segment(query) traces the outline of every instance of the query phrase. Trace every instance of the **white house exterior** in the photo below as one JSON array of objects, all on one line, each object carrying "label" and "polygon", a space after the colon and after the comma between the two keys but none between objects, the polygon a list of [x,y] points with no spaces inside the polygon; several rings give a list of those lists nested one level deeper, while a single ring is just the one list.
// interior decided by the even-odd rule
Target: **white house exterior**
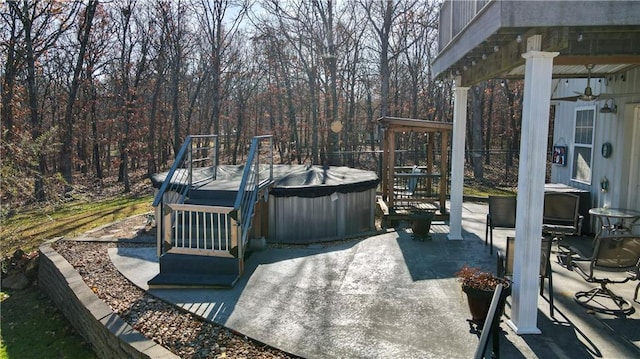
[{"label": "white house exterior", "polygon": [[[551,182],[562,183],[591,192],[591,207],[627,208],[640,211],[640,66],[622,73],[599,78],[592,78],[590,82],[594,94],[608,94],[593,101],[551,101],[555,108],[553,145],[567,146],[566,165],[552,165]],[[584,92],[588,79],[559,79],[553,80],[552,89],[552,99],[573,96],[576,92]],[[611,151],[609,157],[603,156],[603,146],[609,142]],[[617,109],[613,112],[600,112],[606,106]],[[635,232],[640,232],[640,227],[636,225]],[[601,191],[602,184],[609,188]],[[592,132],[589,122],[593,118]],[[577,117],[586,121],[576,121]],[[593,219],[591,225],[597,225]]]},{"label": "white house exterior", "polygon": [[[469,87],[483,80],[494,78],[524,78],[524,84],[515,237],[519,244],[515,249],[511,319],[507,323],[518,334],[540,334],[537,322],[538,313],[537,300],[539,263],[544,197],[544,182],[546,173],[550,99],[574,95],[573,90],[583,91],[588,76],[592,74],[591,84],[596,95],[605,83],[609,93],[638,92],[640,56],[640,8],[637,1],[564,1],[444,0],[439,15],[439,51],[432,64],[433,77],[441,79],[455,79],[455,95],[452,155],[450,227],[449,239],[461,239],[460,229],[463,179],[463,163],[464,135],[459,133],[466,127],[467,94]],[[594,101],[590,110],[581,108],[584,103],[564,101],[558,106],[553,137],[555,141],[563,140],[567,146],[567,161],[573,162],[572,154],[582,154],[579,168],[570,163],[564,168],[554,168],[553,180],[589,189],[595,201],[605,199],[614,207],[638,208],[639,149],[638,107],[626,103],[637,102],[640,97],[615,99],[617,114],[600,114],[605,101]],[[563,78],[583,78],[582,87],[576,79],[574,89],[562,89],[559,84]],[[611,143],[612,155],[606,159],[599,157],[599,146],[605,142]],[[609,191],[600,195],[599,182],[605,175],[609,180]],[[576,113],[581,128],[575,132]],[[606,126],[607,117],[613,125]],[[597,78],[608,79],[597,83]]]}]

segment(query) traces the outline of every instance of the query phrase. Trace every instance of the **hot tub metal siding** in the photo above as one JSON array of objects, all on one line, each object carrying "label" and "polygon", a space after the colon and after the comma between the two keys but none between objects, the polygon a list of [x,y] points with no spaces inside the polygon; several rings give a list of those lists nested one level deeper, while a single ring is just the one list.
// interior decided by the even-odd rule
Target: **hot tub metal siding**
[{"label": "hot tub metal siding", "polygon": [[357,235],[375,230],[375,223],[374,219],[376,190],[374,188],[365,191],[344,193],[335,192],[331,195],[314,198],[292,197],[279,197],[269,196],[269,212],[268,241],[286,243],[304,243],[326,241]]}]

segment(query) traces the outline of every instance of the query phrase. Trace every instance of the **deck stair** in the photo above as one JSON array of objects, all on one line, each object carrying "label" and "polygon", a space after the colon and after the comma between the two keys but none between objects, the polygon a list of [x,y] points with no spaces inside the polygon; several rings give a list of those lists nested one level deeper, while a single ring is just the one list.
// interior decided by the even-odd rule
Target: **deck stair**
[{"label": "deck stair", "polygon": [[[158,225],[157,230],[157,241],[160,270],[159,274],[148,282],[149,288],[186,287],[232,287],[243,272],[251,226],[255,212],[255,205],[273,185],[272,143],[271,136],[257,136],[253,140],[240,182],[221,181],[216,179],[217,166],[215,162],[217,147],[217,135],[204,136],[189,136],[166,177],[156,196],[154,203]],[[196,164],[207,163],[205,178],[194,178],[192,171]],[[206,144],[194,144],[204,139]],[[202,155],[210,160],[202,161]]]}]

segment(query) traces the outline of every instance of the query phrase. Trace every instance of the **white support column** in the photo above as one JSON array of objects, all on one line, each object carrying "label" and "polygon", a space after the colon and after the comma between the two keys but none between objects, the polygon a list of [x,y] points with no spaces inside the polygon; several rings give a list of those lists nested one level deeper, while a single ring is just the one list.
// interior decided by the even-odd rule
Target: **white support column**
[{"label": "white support column", "polygon": [[545,173],[553,59],[559,53],[537,51],[540,49],[541,35],[536,35],[528,39],[527,53],[522,55],[526,60],[524,93],[522,119],[516,221],[516,244],[515,249],[512,300],[512,316],[508,324],[519,334],[540,334],[541,332],[537,326],[539,272]]},{"label": "white support column", "polygon": [[461,224],[462,218],[463,187],[464,177],[464,160],[465,140],[467,113],[467,99],[469,87],[460,87],[461,78],[459,76],[455,78],[454,103],[451,168],[450,215],[449,223],[450,231],[448,237],[449,240],[463,240]]}]

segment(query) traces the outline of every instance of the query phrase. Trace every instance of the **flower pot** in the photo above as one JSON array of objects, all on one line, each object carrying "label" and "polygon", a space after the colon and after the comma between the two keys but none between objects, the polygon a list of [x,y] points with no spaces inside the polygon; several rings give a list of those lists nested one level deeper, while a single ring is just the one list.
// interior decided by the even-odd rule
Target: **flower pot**
[{"label": "flower pot", "polygon": [[[469,307],[472,317],[472,321],[481,325],[483,324],[487,316],[491,303],[494,294],[494,290],[483,290],[467,286],[463,286],[462,289],[466,294]],[[511,287],[508,281],[504,286],[501,298],[500,316],[504,311],[504,304],[505,300],[511,293]]]},{"label": "flower pot", "polygon": [[411,221],[411,226],[414,237],[417,237],[421,239],[425,238],[430,239],[429,233],[433,218],[433,213],[429,213],[413,214]]}]

